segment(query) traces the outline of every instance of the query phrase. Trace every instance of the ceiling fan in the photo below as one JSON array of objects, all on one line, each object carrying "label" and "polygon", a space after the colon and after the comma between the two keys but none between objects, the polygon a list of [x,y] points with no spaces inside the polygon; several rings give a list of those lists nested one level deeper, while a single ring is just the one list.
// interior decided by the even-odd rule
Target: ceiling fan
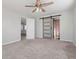
[{"label": "ceiling fan", "polygon": [[45,12],[45,9],[42,8],[45,7],[49,5],[53,4],[53,2],[43,3],[43,4],[39,1],[41,0],[36,0],[36,1],[35,5],[25,5],[25,7],[35,7],[35,8],[32,12],[32,13],[36,11],[40,11]]}]

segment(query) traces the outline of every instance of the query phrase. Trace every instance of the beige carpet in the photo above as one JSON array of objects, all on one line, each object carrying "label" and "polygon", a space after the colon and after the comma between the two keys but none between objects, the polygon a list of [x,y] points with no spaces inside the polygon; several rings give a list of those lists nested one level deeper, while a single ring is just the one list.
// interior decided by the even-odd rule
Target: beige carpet
[{"label": "beige carpet", "polygon": [[3,46],[2,53],[3,53],[2,56],[3,58],[1,59],[77,59],[75,58],[76,52],[76,51],[75,47],[72,43],[63,41],[47,40],[25,40],[11,44]]}]

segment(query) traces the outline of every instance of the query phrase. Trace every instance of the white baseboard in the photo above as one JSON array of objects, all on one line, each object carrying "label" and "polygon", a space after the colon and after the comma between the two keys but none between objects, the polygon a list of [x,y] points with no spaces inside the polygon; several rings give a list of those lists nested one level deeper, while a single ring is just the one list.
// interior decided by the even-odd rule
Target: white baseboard
[{"label": "white baseboard", "polygon": [[5,45],[10,44],[21,40],[17,40],[15,41],[11,41],[6,43],[2,43],[2,45]]},{"label": "white baseboard", "polygon": [[71,40],[67,40],[59,39],[62,41],[67,41],[72,42],[75,46],[76,44],[76,42],[74,42]]},{"label": "white baseboard", "polygon": [[42,38],[37,38],[37,37],[34,39],[44,39]]}]

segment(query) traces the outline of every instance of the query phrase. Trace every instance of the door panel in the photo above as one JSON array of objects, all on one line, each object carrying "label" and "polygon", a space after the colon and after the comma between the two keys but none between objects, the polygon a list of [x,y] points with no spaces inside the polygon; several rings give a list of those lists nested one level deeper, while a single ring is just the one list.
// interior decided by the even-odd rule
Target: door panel
[{"label": "door panel", "polygon": [[49,18],[45,19],[43,19],[43,38],[51,39],[52,37],[52,33],[51,30],[52,32],[51,25],[51,19]]}]

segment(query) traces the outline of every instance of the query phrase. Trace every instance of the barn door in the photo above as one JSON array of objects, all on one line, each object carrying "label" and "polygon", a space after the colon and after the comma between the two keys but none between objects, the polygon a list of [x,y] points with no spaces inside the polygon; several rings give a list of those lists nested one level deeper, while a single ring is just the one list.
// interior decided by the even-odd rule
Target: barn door
[{"label": "barn door", "polygon": [[52,24],[51,26],[52,22],[51,24],[51,18],[45,18],[47,19],[43,19],[43,38],[47,39],[51,39],[52,37]]},{"label": "barn door", "polygon": [[50,18],[52,17],[44,18],[43,21],[43,38],[47,39],[51,39],[58,40],[60,39],[60,20],[59,16],[55,16],[55,17]]}]

